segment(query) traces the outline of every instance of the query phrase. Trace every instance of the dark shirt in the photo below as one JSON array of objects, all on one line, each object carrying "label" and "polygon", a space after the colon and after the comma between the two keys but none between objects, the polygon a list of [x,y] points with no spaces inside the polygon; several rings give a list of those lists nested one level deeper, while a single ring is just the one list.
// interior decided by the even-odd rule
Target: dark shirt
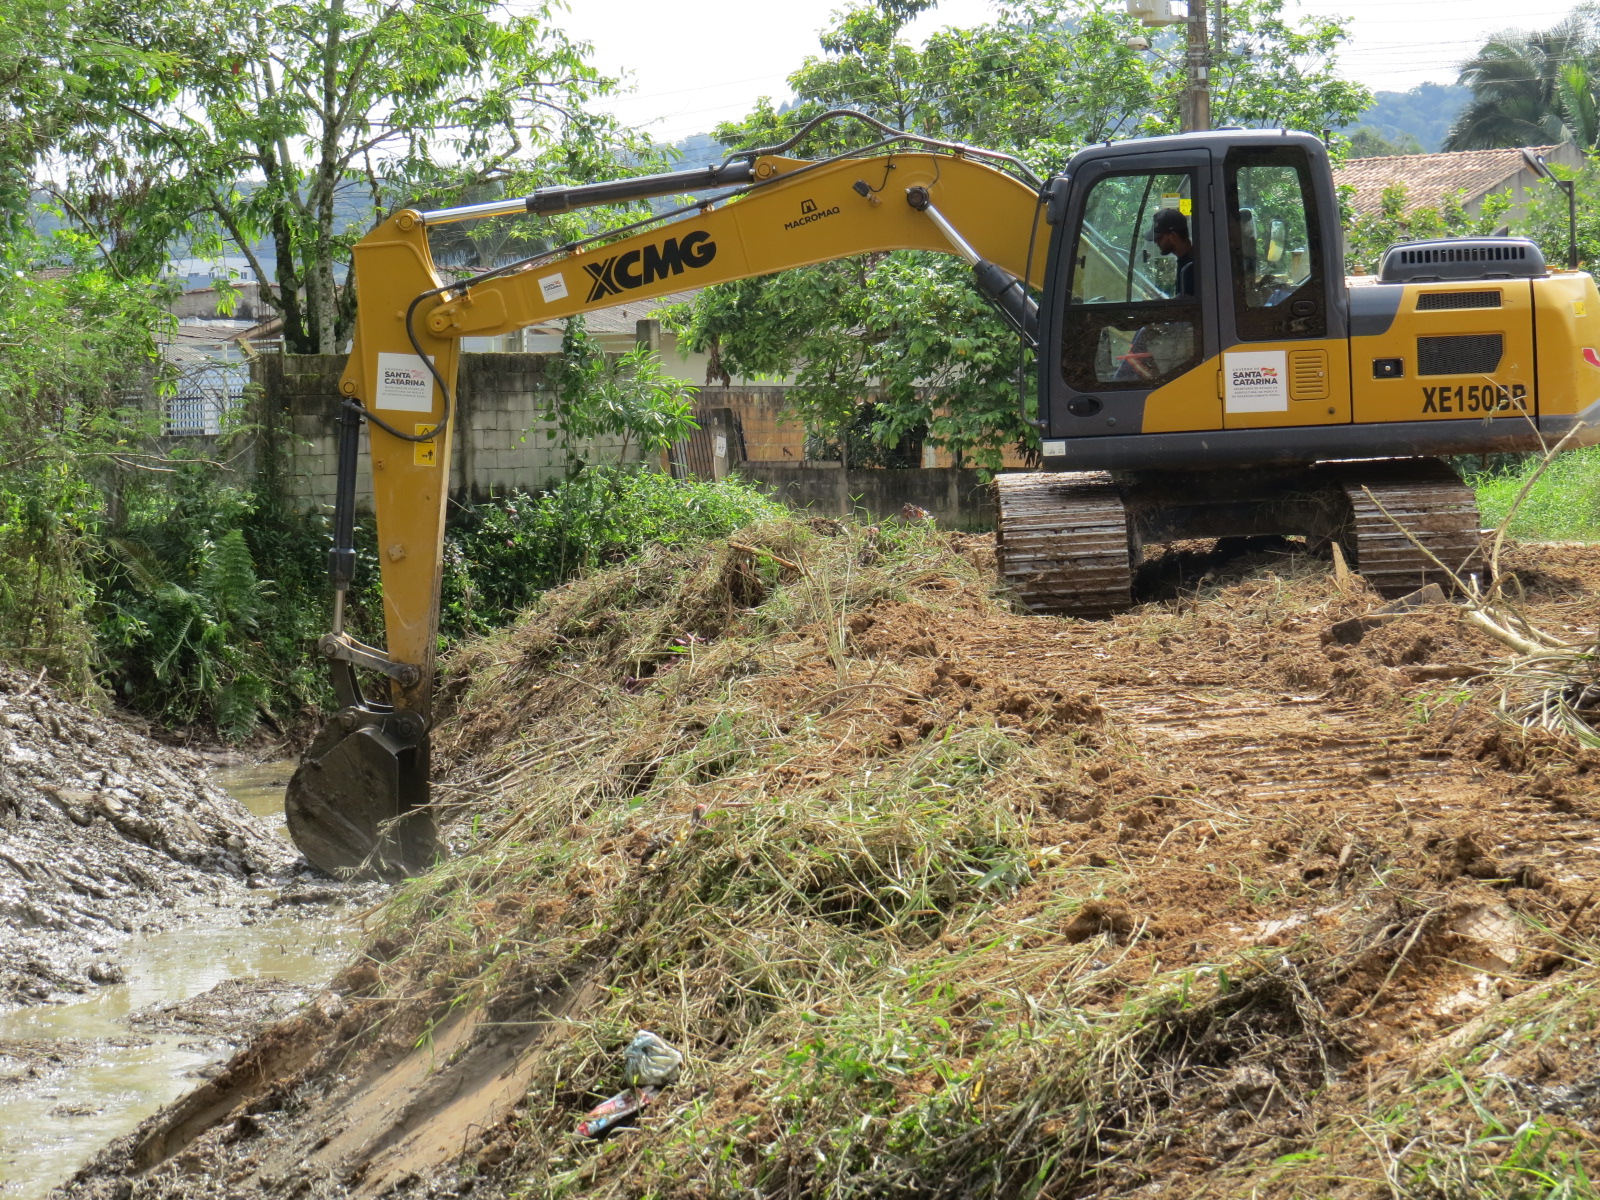
[{"label": "dark shirt", "polygon": [[1194,257],[1192,251],[1176,258],[1176,294],[1180,296],[1192,296],[1196,295],[1194,263]]}]

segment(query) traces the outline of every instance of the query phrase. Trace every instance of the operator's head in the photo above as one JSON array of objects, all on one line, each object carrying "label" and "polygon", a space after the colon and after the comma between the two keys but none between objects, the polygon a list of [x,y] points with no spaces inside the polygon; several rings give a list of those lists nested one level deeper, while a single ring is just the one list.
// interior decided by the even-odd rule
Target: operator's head
[{"label": "operator's head", "polygon": [[1154,215],[1148,239],[1155,244],[1162,253],[1181,257],[1189,253],[1192,248],[1187,218],[1177,209],[1164,208],[1157,211]]}]

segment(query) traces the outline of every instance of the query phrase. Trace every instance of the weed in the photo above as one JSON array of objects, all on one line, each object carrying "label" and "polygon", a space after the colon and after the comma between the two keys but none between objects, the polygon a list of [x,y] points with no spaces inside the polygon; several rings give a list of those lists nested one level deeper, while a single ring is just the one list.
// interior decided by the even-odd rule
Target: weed
[{"label": "weed", "polygon": [[[1562,452],[1549,466],[1514,515],[1508,531],[1516,537],[1545,540],[1593,540],[1600,537],[1600,447],[1585,447]],[[1476,489],[1483,518],[1489,526],[1499,526],[1527,479],[1540,468],[1540,456],[1532,456],[1506,470],[1481,474],[1469,480]]]}]

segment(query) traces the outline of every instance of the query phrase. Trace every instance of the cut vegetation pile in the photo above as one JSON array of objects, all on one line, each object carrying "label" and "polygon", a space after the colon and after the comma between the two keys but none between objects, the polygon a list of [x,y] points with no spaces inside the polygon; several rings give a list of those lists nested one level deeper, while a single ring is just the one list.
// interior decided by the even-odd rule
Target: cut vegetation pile
[{"label": "cut vegetation pile", "polygon": [[[554,591],[518,626],[467,646],[450,665],[440,749],[458,853],[376,916],[372,949],[307,1016],[269,1031],[220,1075],[85,1171],[75,1194],[109,1194],[121,1170],[141,1170],[135,1197],[456,1195],[538,1197],[1592,1196],[1582,1162],[1598,1152],[1595,752],[1492,714],[1493,686],[1467,683],[1504,649],[1443,606],[1393,619],[1342,645],[1328,628],[1378,603],[1293,546],[1226,562],[1180,549],[1146,573],[1170,598],[1101,624],[1018,615],[991,594],[992,545],[929,528],[813,522],[763,524],[703,550],[658,553]],[[621,1051],[640,1026],[685,1049],[685,1075],[629,1130],[596,1144],[573,1135],[583,1111],[621,1088]],[[1565,548],[1509,553],[1544,628],[1592,623],[1600,553]]]}]

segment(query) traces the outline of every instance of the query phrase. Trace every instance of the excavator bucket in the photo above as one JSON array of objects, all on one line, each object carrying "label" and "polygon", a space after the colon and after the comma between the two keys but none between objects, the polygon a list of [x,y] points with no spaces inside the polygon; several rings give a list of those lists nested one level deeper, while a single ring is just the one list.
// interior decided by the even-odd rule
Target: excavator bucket
[{"label": "excavator bucket", "polygon": [[355,568],[354,519],[358,441],[364,410],[347,400],[339,412],[338,486],[329,573],[334,593],[334,630],[318,641],[342,710],[322,728],[290,780],[285,799],[286,825],[295,844],[314,866],[337,877],[367,880],[392,880],[419,873],[433,864],[444,852],[429,804],[429,745],[425,715],[366,698],[355,675],[355,664],[382,671],[402,687],[419,687],[422,677],[418,666],[392,663],[383,652],[355,641],[343,632],[345,601]]},{"label": "excavator bucket", "polygon": [[346,713],[325,725],[289,782],[285,805],[288,828],[295,844],[312,864],[330,875],[361,880],[393,880],[422,872],[441,856],[442,848],[428,800],[428,749],[426,737],[414,738],[383,724],[366,724],[352,729]]}]

